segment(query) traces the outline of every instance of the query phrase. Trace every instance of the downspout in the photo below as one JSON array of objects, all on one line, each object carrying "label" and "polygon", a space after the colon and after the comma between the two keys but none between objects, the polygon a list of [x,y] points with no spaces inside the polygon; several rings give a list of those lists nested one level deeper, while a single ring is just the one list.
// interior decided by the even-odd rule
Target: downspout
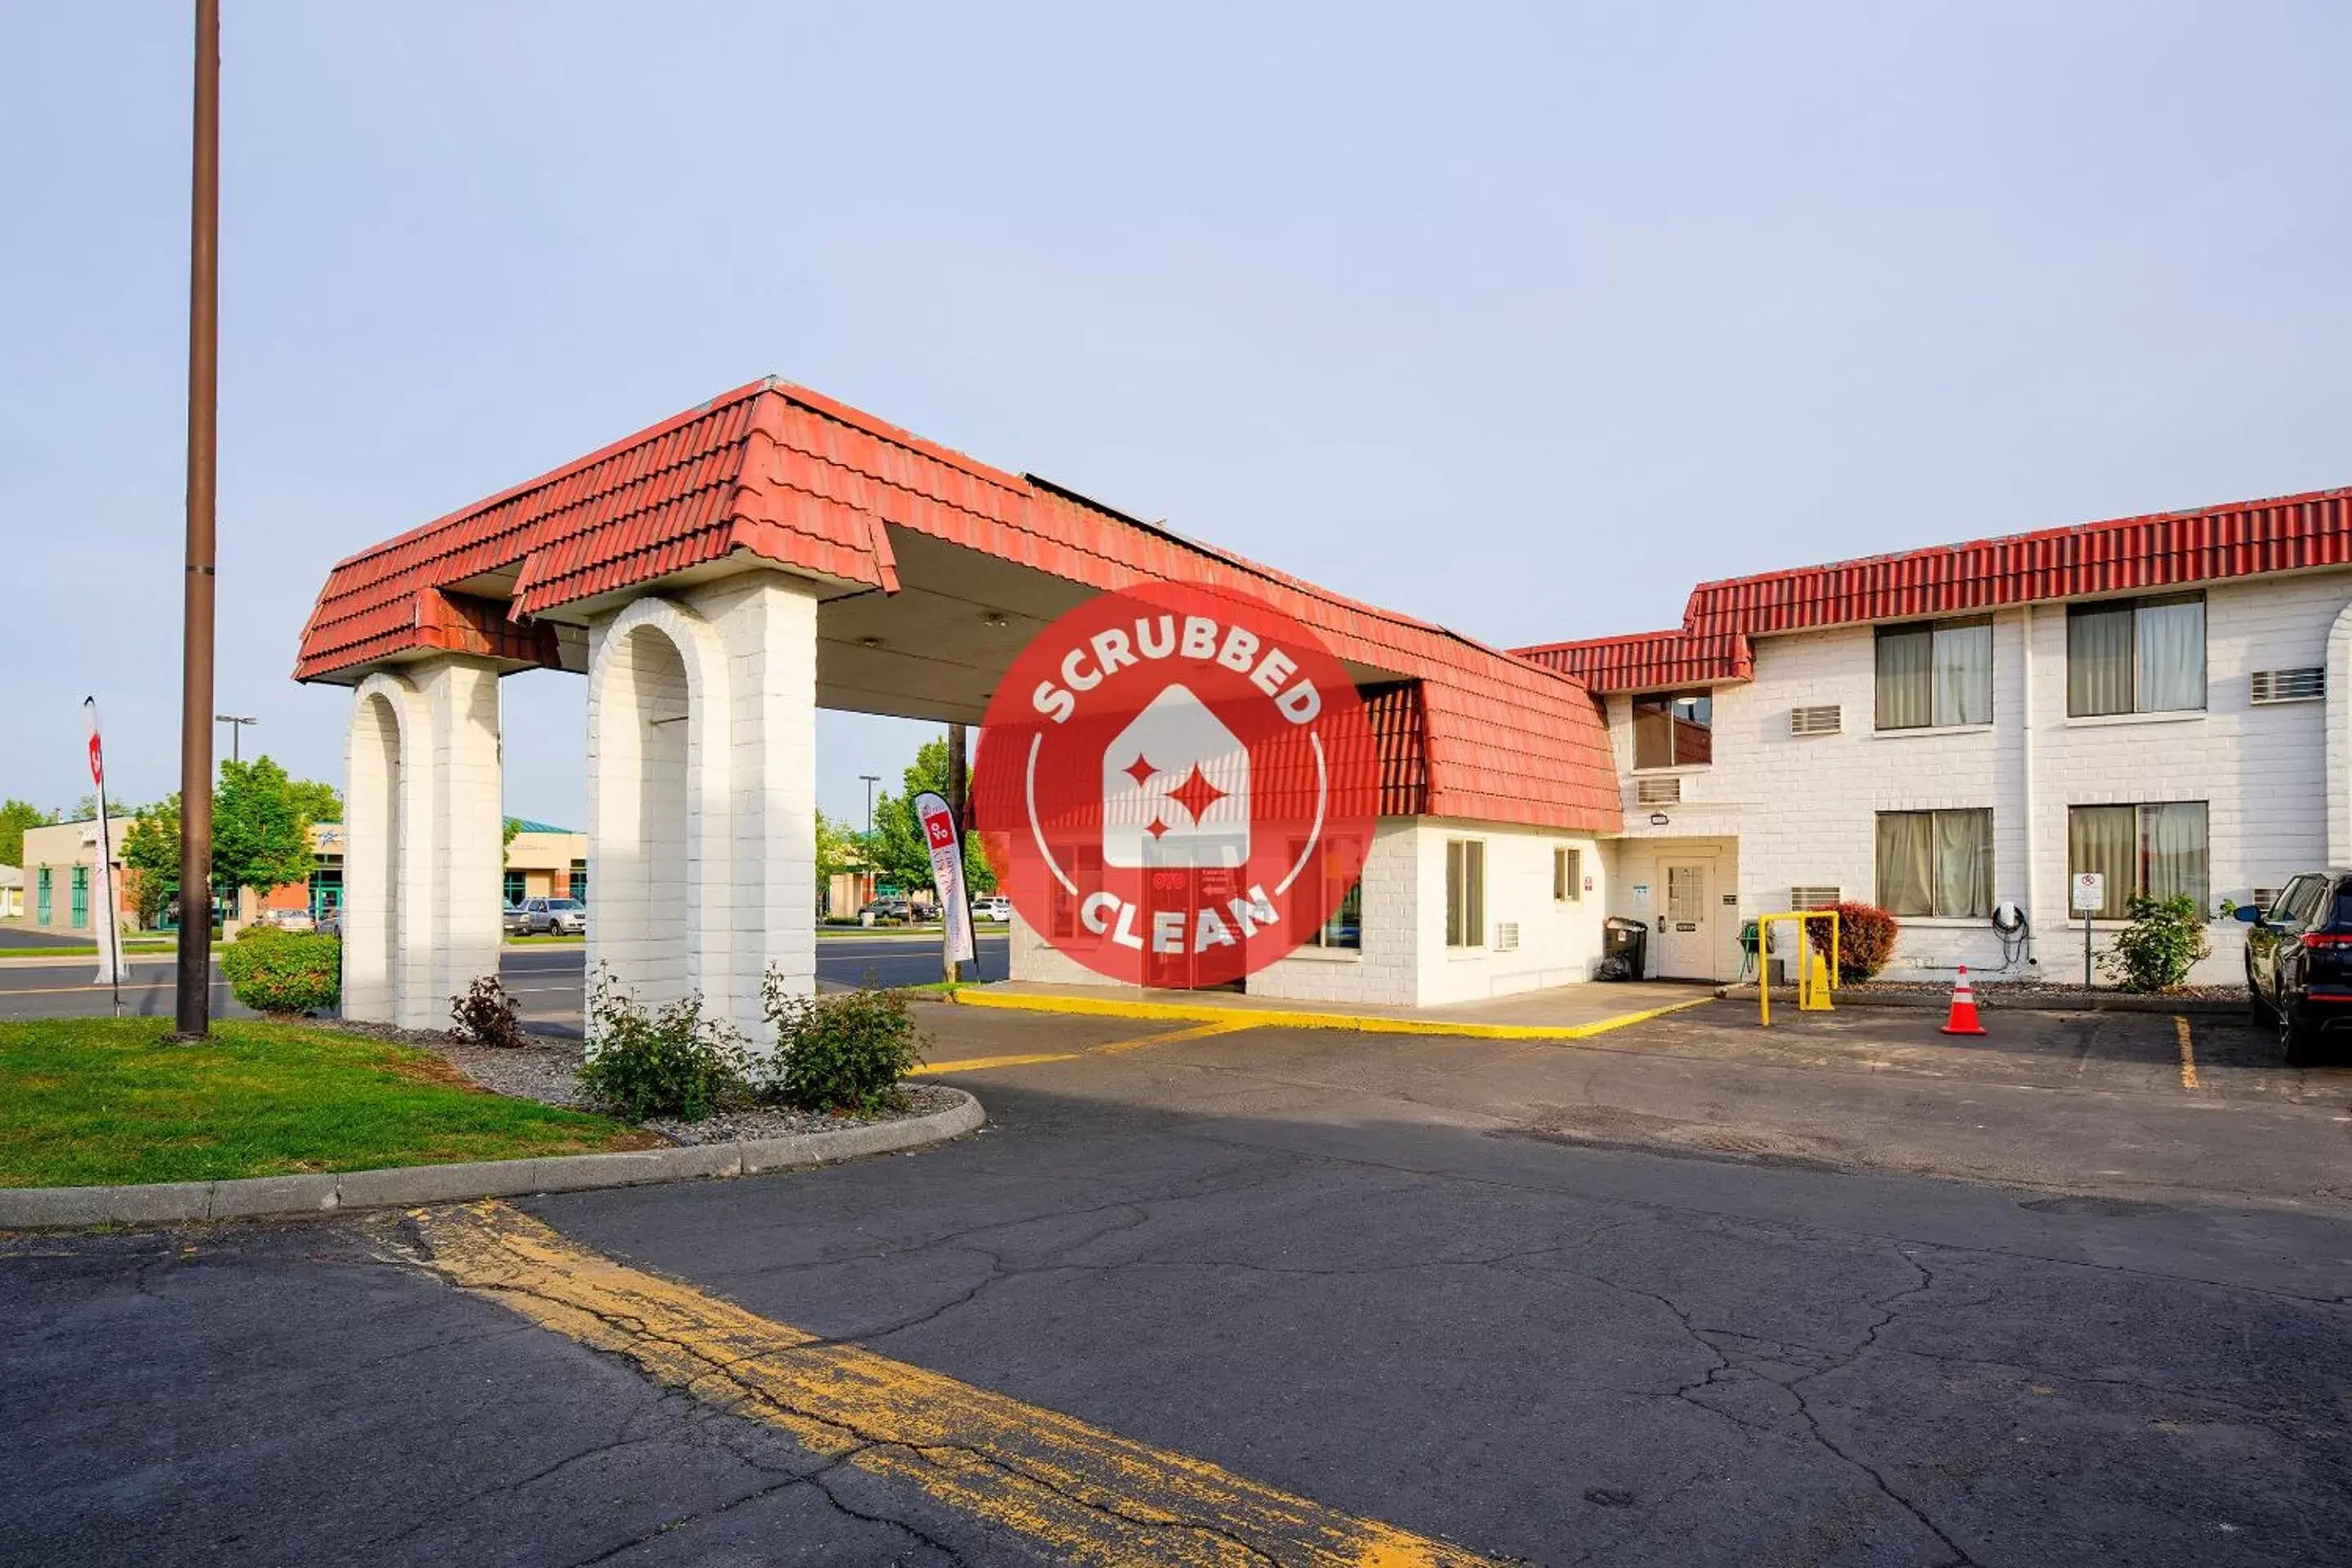
[{"label": "downspout", "polygon": [[2038,899],[2039,864],[2039,817],[2036,806],[2035,727],[2034,706],[2035,679],[2034,651],[2035,607],[2031,600],[2022,605],[2021,693],[2020,706],[2021,803],[2024,824],[2026,937],[2025,954],[2029,973],[2039,966],[2033,952],[2035,922],[2042,908]]},{"label": "downspout", "polygon": [[2352,864],[2352,727],[2347,727],[2347,703],[2352,700],[2352,605],[2347,605],[2336,618],[2329,636],[2324,685],[2324,705],[2326,808],[2326,834],[2329,866]]}]

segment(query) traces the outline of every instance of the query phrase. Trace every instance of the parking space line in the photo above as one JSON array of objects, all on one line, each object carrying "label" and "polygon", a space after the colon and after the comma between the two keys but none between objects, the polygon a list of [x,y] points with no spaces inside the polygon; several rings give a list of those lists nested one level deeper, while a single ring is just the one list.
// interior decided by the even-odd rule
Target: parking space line
[{"label": "parking space line", "polygon": [[950,1072],[966,1072],[1005,1067],[1072,1060],[1089,1056],[1120,1054],[1150,1047],[1243,1031],[1257,1025],[1221,1021],[1066,1052],[1010,1055],[928,1063],[915,1069],[912,1076]]},{"label": "parking space line", "polygon": [[2192,1043],[2190,1024],[2187,1016],[2176,1015],[2172,1019],[2178,1039],[2181,1084],[2184,1090],[2196,1090],[2200,1087]]},{"label": "parking space line", "polygon": [[782,1429],[813,1455],[916,1488],[939,1503],[1020,1534],[1067,1561],[1097,1565],[1148,1563],[1204,1568],[1248,1560],[1357,1568],[1465,1568],[1490,1559],[1276,1489],[1203,1460],[1129,1439],[1072,1417],[847,1343],[829,1342],[678,1283],[628,1268],[577,1247],[547,1226],[499,1203],[409,1213],[405,1236],[387,1228],[387,1241],[447,1280],[589,1348],[625,1358],[657,1382],[734,1415]]}]

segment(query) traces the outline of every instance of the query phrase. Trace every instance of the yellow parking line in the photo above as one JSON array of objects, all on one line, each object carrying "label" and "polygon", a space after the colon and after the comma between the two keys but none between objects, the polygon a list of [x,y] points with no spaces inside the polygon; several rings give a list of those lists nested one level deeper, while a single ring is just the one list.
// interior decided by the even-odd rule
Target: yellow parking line
[{"label": "yellow parking line", "polygon": [[2200,1086],[2199,1075],[2194,1055],[2189,1021],[2183,1016],[2173,1016],[2173,1021],[2179,1045],[2181,1085],[2185,1090],[2197,1090]]},{"label": "yellow parking line", "polygon": [[1229,1022],[1215,1022],[1068,1052],[1010,1055],[929,1063],[914,1070],[913,1076],[950,1072],[968,1072],[996,1068],[1071,1060],[1092,1055],[1119,1054],[1150,1047],[1234,1032],[1257,1026]]},{"label": "yellow parking line", "polygon": [[1256,1559],[1330,1568],[1465,1568],[1491,1560],[1274,1489],[1197,1458],[1130,1440],[1074,1418],[846,1343],[825,1342],[801,1330],[581,1249],[546,1226],[499,1203],[409,1213],[413,1240],[386,1226],[383,1236],[444,1278],[590,1348],[625,1358],[652,1378],[725,1411],[782,1429],[812,1453],[919,1489],[938,1502],[1014,1531],[1069,1562],[1103,1565],[1150,1563],[1210,1568]]},{"label": "yellow parking line", "polygon": [[955,1005],[1071,1015],[1227,1023],[1237,1028],[1303,1028],[1433,1037],[1518,1040],[1581,1040],[1715,1001],[1713,994],[1573,1025],[1511,1025],[1446,1019],[1150,1001],[1000,992],[984,987],[963,987],[943,997]]}]

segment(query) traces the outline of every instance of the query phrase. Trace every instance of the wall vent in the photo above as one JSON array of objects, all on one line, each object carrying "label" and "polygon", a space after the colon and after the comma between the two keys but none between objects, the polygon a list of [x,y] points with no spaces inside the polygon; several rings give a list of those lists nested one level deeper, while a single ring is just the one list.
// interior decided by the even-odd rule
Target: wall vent
[{"label": "wall vent", "polygon": [[1494,951],[1500,952],[1516,952],[1519,946],[1519,926],[1517,922],[1498,922],[1495,929]]},{"label": "wall vent", "polygon": [[2252,671],[2251,678],[2252,700],[2256,704],[2276,703],[2320,699],[2325,697],[2325,667],[2303,668]]},{"label": "wall vent", "polygon": [[2256,888],[2250,890],[2249,902],[2258,910],[2266,912],[2277,900],[2282,889],[2277,888]]},{"label": "wall vent", "polygon": [[1790,910],[1798,910],[1832,908],[1842,901],[1842,889],[1832,886],[1795,886],[1789,889]]},{"label": "wall vent", "polygon": [[1650,805],[1678,804],[1682,798],[1682,779],[1679,774],[1667,776],[1638,778],[1635,782],[1635,799],[1638,805]]},{"label": "wall vent", "polygon": [[1836,734],[1842,732],[1842,706],[1835,704],[1794,708],[1790,710],[1790,731],[1791,736],[1800,737]]}]

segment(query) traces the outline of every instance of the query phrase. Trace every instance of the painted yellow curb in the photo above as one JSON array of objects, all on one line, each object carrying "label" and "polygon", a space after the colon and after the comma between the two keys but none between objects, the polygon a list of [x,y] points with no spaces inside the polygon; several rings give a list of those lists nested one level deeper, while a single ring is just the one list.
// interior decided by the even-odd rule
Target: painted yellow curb
[{"label": "painted yellow curb", "polygon": [[945,995],[954,1005],[1060,1014],[1223,1024],[1234,1028],[1284,1028],[1339,1030],[1396,1035],[1513,1040],[1572,1040],[1587,1038],[1717,1000],[1710,994],[1651,1009],[1618,1015],[1586,1024],[1556,1026],[1492,1024],[1325,1012],[1223,1007],[1212,1004],[1131,1002],[1096,997],[1040,995],[962,988]]}]

